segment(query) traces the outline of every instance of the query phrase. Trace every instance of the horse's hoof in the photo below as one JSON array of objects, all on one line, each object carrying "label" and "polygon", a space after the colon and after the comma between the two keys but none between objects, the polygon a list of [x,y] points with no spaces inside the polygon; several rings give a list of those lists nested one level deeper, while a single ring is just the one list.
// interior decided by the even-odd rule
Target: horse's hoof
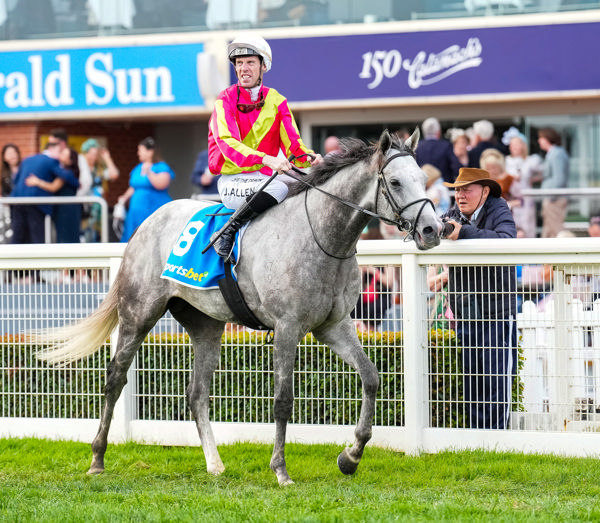
[{"label": "horse's hoof", "polygon": [[286,470],[285,466],[280,468],[272,468],[272,469],[276,476],[278,481],[279,486],[285,486],[289,485],[294,484]]},{"label": "horse's hoof", "polygon": [[104,468],[95,467],[91,467],[87,472],[86,474],[89,475],[98,475],[104,473]]},{"label": "horse's hoof", "polygon": [[277,482],[279,482],[279,486],[283,487],[294,484],[294,481],[290,479],[292,478],[286,477],[288,478],[281,479]]},{"label": "horse's hoof", "polygon": [[346,475],[350,475],[354,474],[357,469],[361,459],[355,459],[350,455],[349,448],[345,448],[339,455],[337,461],[338,466],[341,472]]},{"label": "horse's hoof", "polygon": [[222,474],[225,470],[225,466],[222,463],[207,467],[207,472],[214,475],[218,475]]}]

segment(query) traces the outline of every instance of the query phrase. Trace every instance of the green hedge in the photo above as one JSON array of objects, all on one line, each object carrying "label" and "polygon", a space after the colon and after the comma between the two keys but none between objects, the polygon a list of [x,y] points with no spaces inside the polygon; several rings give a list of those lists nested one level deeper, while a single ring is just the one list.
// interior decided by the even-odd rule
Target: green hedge
[{"label": "green hedge", "polygon": [[[108,356],[107,346],[93,356],[66,369],[50,368],[34,359],[35,350],[22,339],[8,337],[1,341],[2,369],[0,417],[99,418]],[[220,365],[214,377],[211,395],[211,419],[218,421],[256,422],[272,423],[273,376],[272,371],[272,346],[265,344],[264,334],[247,332],[238,336],[224,334]],[[298,347],[294,378],[295,399],[292,423],[357,424],[362,392],[358,375],[327,348],[308,335]],[[139,419],[191,420],[185,393],[191,374],[193,355],[187,335],[150,335],[138,355],[137,402]],[[460,366],[460,351],[453,331],[433,330],[429,333],[430,394],[430,422],[432,427],[467,427],[462,401],[462,376]],[[380,385],[376,407],[375,425],[402,426],[404,422],[404,366],[402,333],[358,334],[363,347],[380,372]],[[514,400],[522,397],[522,383],[515,390]]]},{"label": "green hedge", "polygon": [[1,371],[0,386],[0,416],[5,417],[68,418],[100,418],[103,396],[103,389],[105,381],[105,370],[109,360],[108,346],[104,346],[95,354],[86,360],[78,362],[65,369],[52,368],[38,361],[35,356],[38,347],[32,347],[23,336],[5,336],[0,338]]}]

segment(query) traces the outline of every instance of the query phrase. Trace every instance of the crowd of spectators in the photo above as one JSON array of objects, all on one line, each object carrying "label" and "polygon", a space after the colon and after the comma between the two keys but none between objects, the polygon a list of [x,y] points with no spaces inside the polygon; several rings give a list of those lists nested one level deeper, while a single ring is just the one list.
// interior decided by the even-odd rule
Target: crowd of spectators
[{"label": "crowd of spectators", "polygon": [[[23,158],[17,144],[9,143],[2,148],[0,199],[0,242],[17,244],[54,242],[63,243],[98,242],[101,238],[101,207],[99,203],[89,201],[89,197],[104,198],[109,189],[116,190],[111,184],[120,178],[121,174],[108,148],[104,145],[105,139],[89,138],[82,142],[75,139],[71,141],[64,129],[52,129],[43,140],[42,152]],[[171,199],[168,193],[169,186],[176,173],[160,159],[155,138],[147,137],[139,143],[137,152],[139,163],[131,172],[127,191],[119,197],[125,227],[113,227],[108,236],[110,241],[126,241],[137,226],[157,208]],[[54,196],[71,197],[72,201],[51,201]],[[39,203],[32,202],[30,198],[40,198]],[[2,197],[11,197],[10,201],[3,202]],[[51,230],[47,230],[48,219],[52,225]]]}]

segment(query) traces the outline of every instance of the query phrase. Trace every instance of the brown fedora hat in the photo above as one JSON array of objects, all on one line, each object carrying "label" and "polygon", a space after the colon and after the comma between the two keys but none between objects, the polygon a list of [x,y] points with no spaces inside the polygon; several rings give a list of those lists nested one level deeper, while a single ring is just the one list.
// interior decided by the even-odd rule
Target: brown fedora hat
[{"label": "brown fedora hat", "polygon": [[501,197],[502,191],[500,184],[491,178],[487,170],[476,168],[460,168],[458,176],[454,183],[443,182],[444,186],[452,188],[461,187],[472,184],[478,184],[490,187],[490,194],[495,197]]}]

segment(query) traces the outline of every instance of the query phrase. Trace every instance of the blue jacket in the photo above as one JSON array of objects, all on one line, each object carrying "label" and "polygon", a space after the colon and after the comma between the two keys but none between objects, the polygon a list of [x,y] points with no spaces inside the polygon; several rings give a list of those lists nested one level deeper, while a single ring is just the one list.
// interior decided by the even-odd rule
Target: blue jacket
[{"label": "blue jacket", "polygon": [[509,149],[504,144],[495,142],[487,141],[482,141],[470,150],[468,152],[468,156],[469,160],[468,167],[473,168],[481,168],[480,163],[480,158],[482,154],[485,150],[490,148],[495,149],[502,153],[505,156],[509,154]]},{"label": "blue jacket", "polygon": [[452,144],[445,140],[431,138],[419,141],[416,153],[416,161],[420,167],[426,164],[431,164],[440,170],[444,182],[453,183],[458,175],[459,170],[462,166],[454,153]]},{"label": "blue jacket", "polygon": [[210,185],[203,185],[201,181],[202,176],[208,167],[208,149],[207,149],[200,152],[197,157],[190,179],[191,183],[201,189],[201,192],[205,194],[218,194],[218,187],[217,187],[219,175],[213,177]]},{"label": "blue jacket", "polygon": [[[58,160],[51,158],[45,154],[41,153],[29,157],[23,160],[16,175],[11,196],[20,197],[29,197],[54,196],[54,194],[37,187],[30,187],[25,184],[25,180],[30,174],[34,174],[41,179],[48,182],[52,182],[57,177],[62,178],[67,184],[76,188],[79,187],[79,182],[72,172],[72,171],[61,168]],[[49,215],[52,213],[52,205],[46,204],[42,204],[37,206],[44,214]]]},{"label": "blue jacket", "polygon": [[[494,266],[449,266],[448,293],[451,307],[457,319],[505,319],[512,315],[516,315],[516,271],[514,266],[500,265]],[[516,226],[511,212],[504,198],[488,196],[474,225],[466,223],[460,229],[458,239],[477,239],[488,238],[499,239],[516,237]],[[465,223],[456,204],[444,215],[460,223]],[[500,245],[497,252],[501,252]],[[502,263],[500,256],[498,261]]]}]

